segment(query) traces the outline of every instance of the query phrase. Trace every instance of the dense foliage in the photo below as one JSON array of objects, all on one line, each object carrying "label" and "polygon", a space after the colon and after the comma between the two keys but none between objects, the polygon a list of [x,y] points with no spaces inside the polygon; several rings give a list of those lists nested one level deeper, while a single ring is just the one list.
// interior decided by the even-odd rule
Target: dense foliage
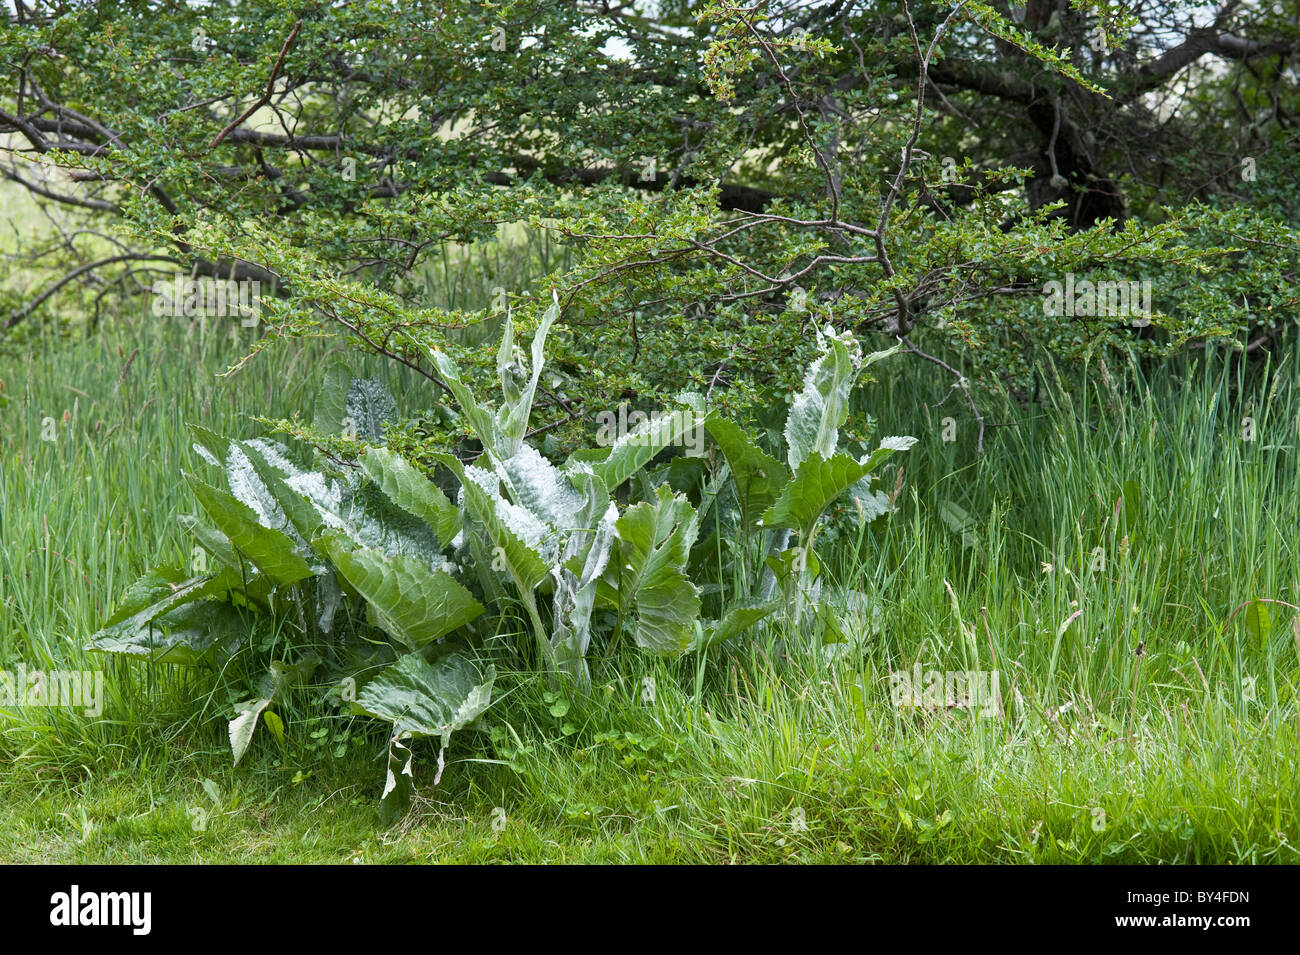
[{"label": "dense foliage", "polygon": [[[93,281],[90,296],[133,293],[166,271],[261,282],[279,295],[259,315],[268,339],[342,326],[363,346],[419,367],[446,392],[427,350],[435,346],[484,378],[494,361],[483,321],[514,305],[518,322],[534,325],[556,291],[563,308],[549,383],[536,405],[553,441],[575,448],[598,414],[622,402],[649,411],[685,388],[747,413],[786,401],[811,353],[811,330],[829,320],[863,338],[878,334],[949,366],[961,387],[1000,380],[1030,398],[1040,355],[1079,360],[1117,346],[1159,351],[1207,335],[1265,344],[1294,312],[1297,267],[1295,118],[1300,8],[1294,3],[1097,2],[957,3],[846,0],[658,3],[438,2],[156,4],[18,3],[0,39],[9,86],[0,96],[0,128],[10,133],[11,173],[45,203],[64,207],[84,225],[31,251],[52,278],[40,291],[10,287],[6,328],[17,329],[79,280]],[[543,281],[524,288],[509,275],[487,276],[473,299],[443,308],[428,276],[445,241],[493,240],[511,222],[552,234],[573,254]],[[1052,283],[1086,290],[1077,307],[1043,308]],[[1146,284],[1141,309],[1126,308],[1128,287]]]},{"label": "dense foliage", "polygon": [[[268,659],[266,675],[229,725],[230,744],[238,764],[260,720],[283,742],[275,698],[324,670],[340,703],[393,724],[385,798],[390,811],[410,805],[411,753],[404,741],[415,735],[440,738],[439,777],[449,736],[475,720],[491,703],[494,669],[481,673],[463,651],[484,652],[484,643],[520,605],[535,643],[532,664],[581,687],[589,684],[587,657],[595,636],[611,651],[624,632],[644,651],[673,656],[733,640],[781,608],[789,612],[793,634],[806,633],[811,644],[845,640],[820,601],[815,536],[827,507],[849,493],[864,524],[893,509],[887,495],[872,486],[875,468],[916,439],[890,436],[871,454],[856,458],[839,448],[851,390],[861,368],[890,353],[862,356],[854,340],[827,330],[823,353],[811,366],[785,426],[788,470],[726,419],[708,414],[701,396],[683,393],[678,411],[648,421],[607,446],[575,454],[559,469],[523,440],[557,304],[545,314],[527,359],[517,350],[508,317],[497,360],[503,400],[495,414],[470,393],[454,360],[441,352],[432,356],[483,449],[471,465],[450,454],[436,456],[455,479],[456,502],[403,458],[383,446],[383,424],[394,402],[377,380],[342,378],[318,398],[315,425],[372,442],[355,460],[334,468],[319,454],[314,469],[302,469],[288,446],[266,439],[226,442],[197,426],[195,449],[223,477],[226,489],[187,476],[206,519],[188,518],[200,574],[159,567],[138,580],[90,648],[156,663],[223,667],[232,654],[250,648],[250,613],[262,612],[299,631],[297,660]],[[678,455],[662,468],[649,469],[658,456],[705,428],[718,449],[710,461]],[[746,560],[760,567],[753,594],[722,603],[718,576],[737,578]],[[711,521],[715,532],[699,540],[701,521]],[[700,620],[706,601],[719,616]]]},{"label": "dense foliage", "polygon": [[[696,663],[696,703],[715,647],[794,650],[801,667],[879,631],[879,596],[914,555],[895,537],[863,592],[822,572],[828,538],[893,512],[905,481],[877,488],[876,467],[915,439],[895,436],[864,443],[876,421],[850,412],[850,389],[870,364],[897,353],[941,368],[971,412],[982,452],[986,401],[1090,394],[1078,369],[1099,361],[1111,412],[1125,408],[1106,362],[1122,355],[1131,392],[1157,356],[1190,346],[1269,353],[1296,312],[1300,4],[1223,2],[800,0],[553,3],[542,0],[391,2],[16,2],[0,31],[2,171],[48,213],[54,228],[19,241],[0,291],[0,345],[68,331],[94,333],[101,310],[127,322],[141,299],[151,320],[221,321],[248,340],[247,364],[286,342],[347,346],[401,364],[417,383],[401,400],[344,362],[297,373],[324,382],[312,414],[263,415],[264,436],[243,441],[193,428],[206,473],[185,476],[201,514],[185,521],[196,544],[187,567],[162,566],[143,576],[91,640],[92,652],[226,672],[256,667],[228,725],[237,764],[261,726],[283,746],[288,696],[326,685],[338,711],[387,723],[386,808],[399,814],[411,796],[413,738],[437,740],[439,780],[450,737],[478,725],[506,670],[581,693],[620,647]],[[1140,502],[1156,480],[1092,474],[1022,542],[986,549],[980,527],[999,534],[999,504],[976,516],[935,491],[952,469],[912,494],[937,516],[971,579],[987,553],[1014,553],[1069,614],[1005,600],[1001,627],[968,623],[947,569],[921,577],[957,620],[950,644],[931,621],[880,640],[880,669],[922,652],[1040,666],[1021,725],[1063,717],[1061,659],[1103,688],[1089,730],[1133,738],[1144,639],[1143,595],[1161,592],[1156,569],[1139,594],[1109,583],[1106,568],[1180,568],[1194,547],[1150,554]],[[1293,557],[1283,544],[1268,552],[1266,582],[1224,585],[1238,608],[1212,620],[1220,635],[1239,617],[1272,672],[1278,638],[1270,615]],[[928,391],[913,389],[888,410],[902,432],[935,431]],[[468,288],[449,288],[437,268],[467,249],[499,253]],[[1076,625],[1088,601],[1118,629],[1107,654]],[[55,445],[78,419],[38,410],[42,442]],[[1253,443],[1269,402],[1243,410],[1242,442]],[[1044,493],[1046,467],[1023,472],[1019,494]],[[864,663],[853,711],[864,710],[869,681]],[[1218,660],[1241,683],[1241,655]]]}]

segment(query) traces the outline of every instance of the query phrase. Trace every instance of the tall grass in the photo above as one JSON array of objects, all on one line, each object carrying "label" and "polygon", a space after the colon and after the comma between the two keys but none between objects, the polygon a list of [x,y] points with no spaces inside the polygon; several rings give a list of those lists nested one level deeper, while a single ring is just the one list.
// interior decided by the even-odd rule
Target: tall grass
[{"label": "tall grass", "polygon": [[[443,782],[395,838],[363,850],[367,857],[480,859],[934,861],[1297,861],[1297,752],[1298,604],[1296,443],[1300,401],[1293,371],[1209,354],[1145,374],[1138,367],[1095,369],[1080,391],[1053,390],[1036,406],[992,401],[986,454],[974,455],[975,424],[945,380],[926,364],[897,361],[859,396],[886,434],[917,434],[923,441],[904,458],[898,514],[859,531],[848,523],[823,563],[839,613],[851,641],[837,652],[795,644],[786,631],[709,653],[697,695],[698,660],[662,662],[623,652],[598,671],[591,696],[556,694],[524,672],[502,674],[503,700],[488,713],[494,733],[461,739]],[[185,422],[240,437],[257,431],[250,419],[309,408],[328,341],[272,349],[228,378],[218,377],[247,346],[214,324],[203,329],[121,320],[87,341],[37,340],[21,355],[0,358],[0,667],[100,667],[81,648],[134,577],[156,563],[187,564],[192,545],[175,520],[194,506],[178,473],[194,464]],[[287,750],[261,738],[239,772],[230,770],[223,725],[248,676],[109,664],[103,716],[39,708],[0,713],[0,775],[15,798],[0,825],[72,857],[337,859],[366,837],[383,746],[303,701],[288,712]],[[1001,671],[1004,718],[893,706],[888,675],[920,663],[924,669]],[[227,795],[225,828],[197,848],[184,808],[207,777]],[[1268,598],[1265,633],[1240,605]],[[420,383],[398,378],[394,392],[420,403]],[[100,822],[109,816],[151,818],[153,828]],[[270,812],[282,834],[273,847],[260,835]],[[1242,439],[1242,418],[1254,418],[1255,441]],[[511,821],[501,833],[490,822],[499,807]],[[957,441],[942,440],[947,416],[955,419]]]},{"label": "tall grass", "polygon": [[116,660],[88,659],[83,648],[134,579],[156,565],[190,566],[193,545],[175,519],[195,510],[180,472],[198,467],[186,427],[190,421],[235,437],[259,432],[253,416],[286,414],[310,406],[316,384],[313,372],[328,350],[321,341],[297,345],[224,376],[251,343],[237,321],[188,324],[143,317],[138,321],[120,321],[96,336],[70,341],[61,336],[40,337],[19,354],[0,359],[3,405],[0,418],[0,667],[93,669],[108,665],[106,716],[96,721],[50,709],[26,708],[7,717],[17,724],[4,738],[25,741],[19,750],[73,764],[100,754],[105,747],[138,752],[144,739],[170,738],[169,727],[188,711],[194,674],[178,667],[144,671]]},{"label": "tall grass", "polygon": [[[906,460],[907,509],[864,554],[860,571],[884,586],[896,614],[879,648],[887,664],[930,653],[951,664],[996,663],[1033,708],[1077,706],[1125,723],[1145,697],[1169,706],[1220,701],[1241,718],[1255,717],[1272,724],[1295,713],[1295,676],[1300,647],[1293,606],[1300,606],[1300,502],[1297,455],[1300,396],[1293,369],[1220,356],[1178,360],[1146,379],[1138,368],[1094,370],[1076,398],[1057,390],[1046,407],[1023,409],[1004,403],[981,461],[968,457],[977,426],[969,417],[957,415],[957,442],[943,442],[940,420],[915,399],[937,389],[904,373],[866,393],[886,432],[913,430],[927,437]],[[1252,632],[1242,605],[1258,599],[1271,600],[1268,633]],[[959,640],[963,626],[974,629],[975,639]]]}]

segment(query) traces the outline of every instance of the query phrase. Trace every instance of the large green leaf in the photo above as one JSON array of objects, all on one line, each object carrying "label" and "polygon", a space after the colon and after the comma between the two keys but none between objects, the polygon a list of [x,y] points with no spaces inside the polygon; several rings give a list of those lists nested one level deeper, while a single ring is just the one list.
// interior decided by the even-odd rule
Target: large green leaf
[{"label": "large green leaf", "polygon": [[394,728],[390,742],[386,779],[380,806],[385,816],[390,821],[408,808],[412,787],[412,753],[401,741],[410,737],[439,737],[440,747],[434,785],[440,782],[444,764],[444,755],[452,733],[466,726],[484,712],[490,704],[495,671],[490,665],[481,678],[472,663],[457,653],[451,653],[431,665],[417,653],[404,656],[368,684],[359,695],[354,708],[359,712],[391,722]]},{"label": "large green leaf", "polygon": [[368,478],[378,486],[394,505],[420,518],[433,530],[442,546],[448,545],[460,529],[459,512],[436,485],[412,466],[397,453],[385,448],[371,447],[358,460]]},{"label": "large green leaf", "polygon": [[[853,502],[860,522],[868,523],[892,511],[894,506],[886,494],[873,486],[874,476],[869,474],[848,488],[846,493]],[[909,436],[889,436],[882,439],[877,449],[859,461],[872,473],[881,463],[897,452],[908,450],[916,444],[917,439]]]},{"label": "large green leaf", "polygon": [[192,446],[197,453],[208,463],[218,467],[224,464],[229,442],[204,427],[192,423],[187,426],[194,440]]},{"label": "large green leaf", "polygon": [[480,404],[470,388],[464,382],[458,365],[453,358],[439,350],[431,349],[431,356],[441,378],[451,391],[459,406],[463,417],[469,424],[472,431],[488,453],[495,453],[497,446],[497,427],[491,412]]},{"label": "large green leaf", "polygon": [[[581,558],[581,569],[576,573],[563,563],[555,570],[557,584],[553,600],[554,614],[554,631],[551,639],[557,667],[573,676],[584,686],[589,680],[585,658],[590,641],[590,620],[601,576],[604,572],[616,541],[617,506],[610,500],[606,511],[594,531],[573,533],[567,547],[574,558]],[[586,544],[585,554],[579,554],[579,546]]]},{"label": "large green leaf", "polygon": [[394,638],[411,649],[418,649],[475,619],[485,610],[465,588],[444,571],[431,572],[426,566],[411,558],[400,555],[389,556],[375,550],[356,546],[338,532],[323,537],[321,543],[339,573],[372,607],[382,628]]},{"label": "large green leaf", "polygon": [[584,503],[583,497],[566,476],[530,445],[522,445],[514,456],[499,463],[497,472],[504,480],[514,501],[552,529],[566,531],[574,527]]},{"label": "large green leaf", "polygon": [[337,434],[343,429],[343,420],[347,414],[347,402],[348,392],[352,379],[352,371],[341,359],[330,363],[327,367],[316,395],[313,412],[313,427],[321,433],[331,435]]},{"label": "large green leaf", "polygon": [[[587,531],[593,530],[607,515],[611,497],[608,489],[601,479],[586,464],[576,463],[566,472],[567,480],[580,496],[581,504],[575,516],[575,526]],[[585,551],[589,538],[575,550],[571,549],[569,555]]]},{"label": "large green leaf", "polygon": [[738,635],[768,617],[780,607],[780,601],[773,600],[760,603],[741,603],[730,608],[721,620],[705,622],[699,637],[694,644],[694,649],[699,650],[715,645]]},{"label": "large green leaf", "polygon": [[828,460],[815,452],[798,465],[794,475],[782,491],[777,500],[762,516],[762,524],[768,528],[792,528],[798,531],[805,544],[817,521],[829,505],[868,473],[867,467],[843,452],[836,454]]},{"label": "large green leaf", "polygon": [[395,419],[397,414],[396,402],[388,388],[381,380],[372,378],[354,378],[350,383],[347,394],[344,421],[344,432],[354,428],[357,439],[372,442],[382,441],[384,423]]},{"label": "large green leaf", "polygon": [[893,507],[888,496],[882,491],[873,486],[874,476],[868,475],[851,486],[846,493],[853,503],[860,523],[868,523],[892,511]]},{"label": "large green leaf", "polygon": [[716,415],[710,415],[705,423],[711,435],[721,450],[730,468],[737,494],[747,521],[759,514],[774,503],[789,478],[789,473],[784,464],[762,451],[738,425]]},{"label": "large green leaf", "polygon": [[[188,600],[202,599],[211,593],[210,589],[196,593],[196,589],[205,586],[210,587],[213,577],[204,575],[189,578],[184,570],[169,567],[156,567],[135,580],[129,587],[113,613],[105,623],[105,628],[111,627],[147,610],[159,602],[183,592],[189,594]],[[171,607],[164,607],[156,611],[155,616]],[[177,606],[186,600],[182,599],[170,606]]]},{"label": "large green leaf", "polygon": [[252,511],[257,524],[281,532],[293,538],[296,533],[284,510],[257,471],[253,459],[242,442],[233,441],[229,444],[225,465],[226,484],[230,494],[237,500]]},{"label": "large green leaf", "polygon": [[177,520],[197,541],[223,565],[237,571],[244,567],[244,562],[225,534],[205,523],[192,515],[181,515]]},{"label": "large green leaf", "polygon": [[789,410],[785,431],[789,466],[792,471],[815,453],[828,460],[835,454],[838,443],[838,430],[847,416],[849,396],[855,380],[860,350],[854,341],[852,350],[842,338],[832,335],[823,339],[824,351],[810,366],[805,376],[803,388],[793,401]]},{"label": "large green leaf", "polygon": [[531,413],[535,393],[544,364],[544,344],[549,331],[560,312],[557,300],[544,313],[533,340],[531,350],[532,359],[527,381],[521,384],[524,374],[514,342],[514,326],[511,317],[507,315],[498,352],[498,368],[504,400],[494,417],[488,407],[481,404],[466,383],[456,361],[441,350],[431,349],[431,356],[440,375],[457,401],[463,416],[491,459],[499,461],[514,457],[521,449]]},{"label": "large green leaf", "polygon": [[771,571],[780,587],[784,589],[800,581],[815,581],[820,575],[821,565],[815,550],[801,547],[793,547],[774,551],[765,556],[764,563]]},{"label": "large green leaf", "polygon": [[846,419],[850,393],[860,371],[874,363],[896,353],[902,345],[872,353],[863,359],[857,342],[849,331],[837,336],[829,326],[821,342],[825,350],[810,367],[805,377],[803,388],[791,404],[785,428],[789,466],[793,471],[814,452],[829,460],[835,453],[838,445],[838,431]]},{"label": "large green leaf", "polygon": [[[214,666],[230,654],[242,643],[247,631],[247,623],[237,610],[227,603],[214,599],[201,599],[176,605],[175,599],[188,600],[204,589],[198,588],[157,603],[105,628],[92,636],[86,649],[93,652],[121,654],[144,662],[191,666]],[[159,605],[172,608],[157,612]]]},{"label": "large green leaf", "polygon": [[326,522],[330,528],[339,530],[358,545],[369,547],[391,556],[401,555],[420,561],[432,570],[446,569],[448,564],[435,531],[425,521],[394,505],[378,487],[367,481],[344,497],[337,516],[326,517]]},{"label": "large green leaf", "polygon": [[493,548],[493,563],[500,561],[521,591],[530,593],[548,574],[548,566],[538,549],[528,540],[538,533],[536,529],[525,525],[520,509],[485,488],[482,475],[474,475],[453,455],[437,455],[436,459],[452,470],[460,482],[464,495],[465,505],[484,529]]},{"label": "large green leaf", "polygon": [[[391,556],[400,554],[419,560],[435,570],[445,565],[437,530],[426,520],[429,503],[438,504],[437,499],[428,499],[418,481],[423,481],[435,493],[441,493],[403,461],[396,469],[405,468],[384,487],[372,481],[351,480],[352,487],[321,472],[302,469],[289,460],[288,449],[278,443],[259,439],[236,443],[236,448],[245,452],[260,482],[289,519],[288,531],[302,540],[300,551],[310,559],[313,555],[309,542],[326,532],[340,530],[358,545],[369,547]],[[392,460],[392,451],[372,447],[361,458],[377,471],[381,466],[371,456]],[[442,501],[452,513],[441,515],[444,532],[456,509],[443,496]],[[394,494],[405,502],[405,507],[393,501]],[[412,511],[423,511],[422,517]]]},{"label": "large green leaf", "polygon": [[313,575],[313,570],[298,552],[294,541],[282,532],[262,525],[252,509],[229,493],[220,490],[190,475],[186,475],[188,481],[202,507],[218,530],[261,571],[274,582],[281,585],[290,585]]},{"label": "large green leaf", "polygon": [[497,414],[497,441],[494,451],[502,459],[510,458],[520,451],[524,434],[526,433],[536,389],[544,363],[544,345],[549,330],[560,314],[557,300],[544,313],[532,342],[530,378],[521,388],[518,382],[520,367],[514,352],[512,319],[507,316],[498,358],[498,368],[501,379],[504,401]]},{"label": "large green leaf", "polygon": [[901,451],[907,451],[917,443],[917,438],[910,436],[888,436],[882,439],[877,449],[865,458],[862,462],[869,472],[873,472],[877,467],[895,453]]},{"label": "large green leaf", "polygon": [[102,635],[119,626],[134,628],[186,604],[210,598],[229,599],[233,591],[247,592],[256,604],[264,595],[264,588],[257,586],[260,578],[254,577],[245,584],[239,573],[224,568],[214,574],[186,577],[185,572],[176,568],[160,567],[149,571],[131,584],[114,612],[95,636]]},{"label": "large green leaf", "polygon": [[866,370],[870,366],[878,361],[885,359],[901,351],[903,348],[902,344],[896,344],[890,348],[870,353],[865,356],[859,367],[859,373]]},{"label": "large green leaf", "polygon": [[329,481],[325,476],[297,468],[287,457],[288,448],[262,440],[236,443],[245,453],[257,476],[279,506],[297,535],[305,542],[309,542],[315,535],[323,521],[320,508],[303,491],[307,491],[317,500],[327,499]]},{"label": "large green leaf", "polygon": [[[423,489],[409,478],[424,480],[419,474],[398,476],[387,489],[355,475],[347,484],[322,472],[300,468],[290,459],[288,449],[275,442],[256,439],[232,444],[232,456],[237,452],[247,463],[251,477],[240,474],[243,485],[269,497],[276,509],[275,519],[283,521],[286,533],[297,540],[300,552],[309,559],[314,556],[310,542],[321,534],[338,529],[359,545],[370,547],[389,555],[401,554],[420,560],[435,570],[445,563],[435,528],[409,508],[421,509],[418,502]],[[388,450],[372,448],[362,457],[392,455]],[[402,497],[409,507],[398,506],[387,491]],[[455,508],[443,499],[448,509]]]},{"label": "large green leaf", "polygon": [[897,452],[910,449],[916,442],[915,437],[891,436],[883,439],[877,450],[857,461],[843,451],[826,458],[819,452],[814,452],[801,462],[773,505],[763,514],[762,524],[770,528],[794,528],[806,542],[824,510],[845,492],[851,492],[861,511],[864,520],[874,519],[889,502],[882,494],[873,491],[867,478],[879,464]]},{"label": "large green leaf", "polygon": [[439,737],[445,745],[451,734],[477,718],[490,704],[496,668],[489,666],[481,678],[472,663],[459,653],[448,654],[431,665],[418,652],[403,656],[366,685],[356,699],[356,709],[365,714],[392,722],[396,737]]},{"label": "large green leaf", "polygon": [[689,647],[700,608],[699,592],[685,575],[684,570],[697,530],[694,509],[684,495],[674,495],[667,487],[659,486],[654,503],[643,502],[627,509],[615,524],[619,543],[618,588],[623,611],[634,610],[636,617],[634,637],[638,645],[655,653],[668,654],[679,653]]},{"label": "large green leaf", "polygon": [[704,399],[696,394],[684,392],[677,396],[679,407],[671,411],[652,417],[639,426],[616,440],[607,456],[602,460],[591,463],[593,470],[612,492],[666,448],[680,444],[688,433],[701,426],[705,418]]}]

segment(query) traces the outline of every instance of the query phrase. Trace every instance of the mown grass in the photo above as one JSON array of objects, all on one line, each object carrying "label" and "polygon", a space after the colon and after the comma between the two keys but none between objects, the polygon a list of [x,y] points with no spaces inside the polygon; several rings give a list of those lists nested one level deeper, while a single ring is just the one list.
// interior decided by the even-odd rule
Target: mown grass
[{"label": "mown grass", "polygon": [[[863,532],[827,533],[826,574],[861,596],[840,613],[852,641],[834,653],[766,638],[735,651],[711,650],[698,698],[696,659],[665,663],[623,652],[597,671],[591,696],[557,696],[527,673],[505,673],[487,732],[456,739],[441,786],[431,788],[433,752],[417,746],[418,806],[398,828],[384,829],[374,812],[383,774],[383,736],[304,697],[286,705],[286,748],[261,733],[244,765],[232,770],[224,732],[229,704],[248,695],[242,677],[89,660],[81,648],[128,584],[151,564],[188,562],[192,545],[175,519],[194,508],[178,472],[195,464],[183,424],[194,420],[221,434],[254,434],[250,417],[308,408],[328,342],[270,351],[229,379],[217,378],[248,341],[151,321],[117,323],[89,342],[36,341],[26,353],[0,358],[0,667],[105,667],[108,700],[102,717],[32,708],[0,714],[0,858],[12,861],[147,862],[631,861],[750,862],[1300,862],[1296,785],[1300,640],[1295,629],[1300,518],[1296,457],[1300,400],[1290,368],[1248,373],[1239,361],[1180,362],[1146,379],[1135,369],[1093,370],[1090,388],[1073,403],[991,406],[987,454],[974,456],[975,424],[931,367],[896,359],[861,396],[886,433],[917,434],[923,441],[905,457],[896,516]],[[919,663],[923,669],[1001,671],[1006,717],[985,720],[961,710],[896,709],[888,675]],[[1235,609],[1254,598],[1274,600],[1263,632]],[[425,402],[419,383],[397,377],[396,393],[414,408]],[[1256,441],[1242,440],[1243,417],[1253,417]],[[957,440],[942,440],[949,415]]]}]

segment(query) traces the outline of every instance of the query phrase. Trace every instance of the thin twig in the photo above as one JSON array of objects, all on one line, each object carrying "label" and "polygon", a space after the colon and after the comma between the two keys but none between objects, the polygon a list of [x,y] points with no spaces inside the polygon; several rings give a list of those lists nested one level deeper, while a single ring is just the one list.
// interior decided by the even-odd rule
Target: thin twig
[{"label": "thin twig", "polygon": [[985,429],[985,421],[971,395],[968,382],[965,376],[941,359],[926,353],[917,348],[906,336],[899,336],[899,340],[904,343],[911,352],[924,359],[938,365],[953,375],[957,380],[953,387],[957,387],[962,390],[967,400],[968,405],[977,421],[978,425],[977,454],[982,455]]},{"label": "thin twig", "polygon": [[290,33],[286,39],[269,77],[266,89],[262,96],[249,107],[238,117],[217,134],[208,147],[210,152],[229,134],[237,128],[255,112],[270,102],[274,94],[274,85],[291,45],[298,35],[304,22],[300,19],[296,21]]}]

